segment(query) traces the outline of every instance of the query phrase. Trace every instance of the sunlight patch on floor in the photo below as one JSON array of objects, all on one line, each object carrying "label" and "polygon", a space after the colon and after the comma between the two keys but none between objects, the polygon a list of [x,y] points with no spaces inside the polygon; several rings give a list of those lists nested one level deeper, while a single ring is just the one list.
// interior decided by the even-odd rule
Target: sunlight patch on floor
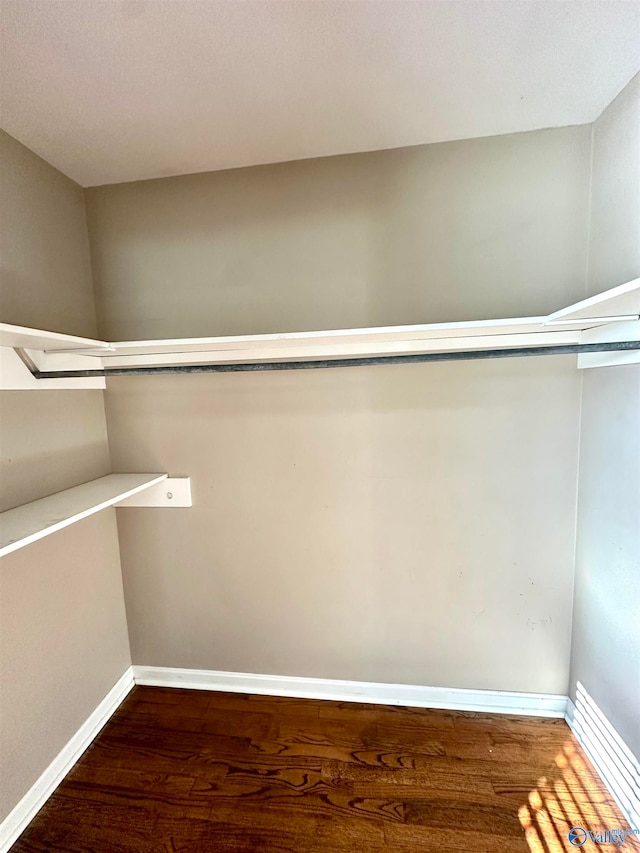
[{"label": "sunlight patch on floor", "polygon": [[[569,739],[554,760],[555,770],[551,776],[541,776],[517,813],[531,853],[562,853],[574,850],[609,852],[614,850],[631,851],[640,851],[640,839],[636,837],[627,837],[622,845],[595,843],[588,837],[588,833],[604,833],[608,830],[628,829],[629,825],[623,817],[603,783],[584,756],[580,747]],[[573,828],[585,831],[586,841],[580,830],[572,844],[568,835]]]}]

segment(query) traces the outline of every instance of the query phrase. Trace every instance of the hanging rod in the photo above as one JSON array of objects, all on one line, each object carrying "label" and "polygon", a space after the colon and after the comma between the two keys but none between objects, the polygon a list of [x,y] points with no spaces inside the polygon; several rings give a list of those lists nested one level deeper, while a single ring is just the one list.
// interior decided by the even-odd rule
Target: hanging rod
[{"label": "hanging rod", "polygon": [[29,365],[32,375],[38,379],[54,379],[137,375],[273,371],[368,366],[378,365],[458,361],[550,355],[557,355],[640,350],[640,340],[630,341],[541,346],[525,348],[513,348],[426,353],[301,361],[289,361],[160,366],[106,368],[87,370],[40,371]]}]

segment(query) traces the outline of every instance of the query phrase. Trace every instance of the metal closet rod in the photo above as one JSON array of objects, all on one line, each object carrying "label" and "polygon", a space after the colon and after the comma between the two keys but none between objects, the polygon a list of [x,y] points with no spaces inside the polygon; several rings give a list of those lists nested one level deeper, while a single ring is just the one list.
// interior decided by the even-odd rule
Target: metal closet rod
[{"label": "metal closet rod", "polygon": [[296,361],[153,366],[145,367],[120,367],[85,370],[42,371],[31,369],[36,379],[77,378],[97,376],[149,375],[160,374],[252,372],[367,366],[397,364],[423,363],[553,355],[640,350],[640,341],[622,341],[617,342],[559,345],[520,348],[476,350],[399,355]]}]

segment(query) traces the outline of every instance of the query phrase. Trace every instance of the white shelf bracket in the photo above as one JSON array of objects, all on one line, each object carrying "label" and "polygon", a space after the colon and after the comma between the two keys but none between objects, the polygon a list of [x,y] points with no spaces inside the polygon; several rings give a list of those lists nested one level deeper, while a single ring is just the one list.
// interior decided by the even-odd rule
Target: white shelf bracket
[{"label": "white shelf bracket", "polygon": [[188,507],[192,506],[191,486],[190,477],[174,478],[169,477],[163,481],[116,504],[115,507],[165,507],[169,508]]}]

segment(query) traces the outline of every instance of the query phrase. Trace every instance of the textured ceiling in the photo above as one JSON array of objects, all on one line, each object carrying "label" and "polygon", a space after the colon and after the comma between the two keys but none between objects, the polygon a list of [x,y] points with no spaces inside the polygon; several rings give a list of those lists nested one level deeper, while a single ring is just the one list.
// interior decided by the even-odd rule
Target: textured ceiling
[{"label": "textured ceiling", "polygon": [[539,0],[339,0],[9,0],[1,0],[0,124],[13,136],[84,186],[350,152],[379,149],[592,122],[640,68],[640,2]]}]

